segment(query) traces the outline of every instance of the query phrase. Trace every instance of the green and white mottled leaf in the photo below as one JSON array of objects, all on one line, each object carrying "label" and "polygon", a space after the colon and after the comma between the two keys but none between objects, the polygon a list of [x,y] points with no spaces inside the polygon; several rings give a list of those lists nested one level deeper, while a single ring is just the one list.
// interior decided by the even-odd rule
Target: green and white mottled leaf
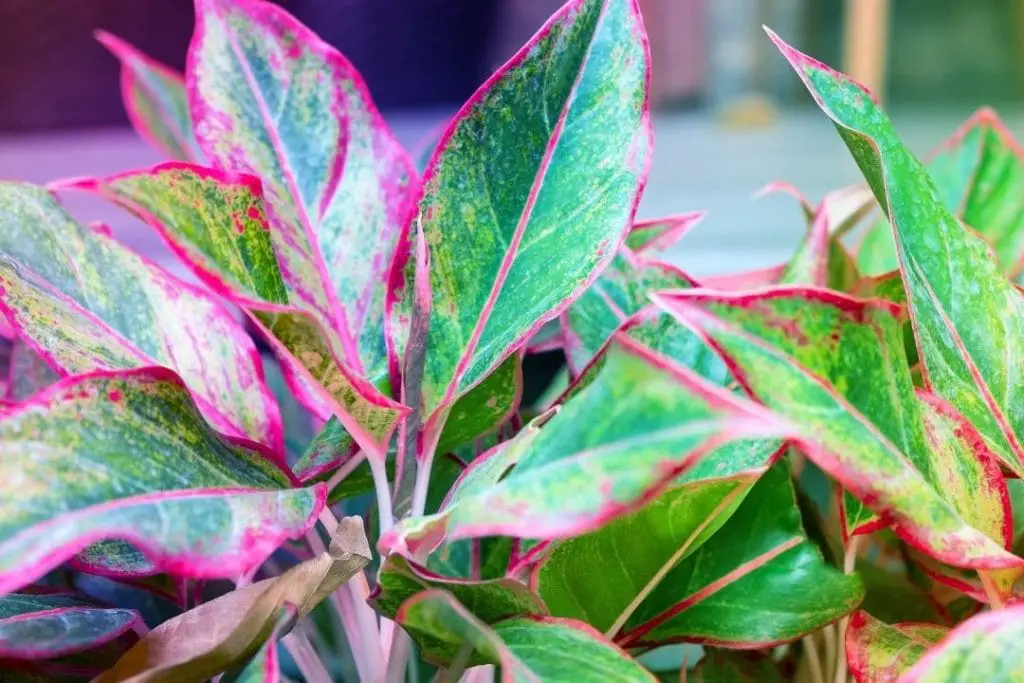
[{"label": "green and white mottled leaf", "polygon": [[[156,570],[193,578],[235,578],[262,562],[286,539],[300,536],[315,520],[326,498],[322,485],[291,490],[292,479],[272,463],[265,450],[254,443],[226,440],[205,424],[181,381],[173,372],[159,367],[112,373],[96,373],[66,379],[0,415],[0,442],[4,454],[0,467],[0,594],[27,585],[89,545],[105,539],[121,539],[143,554]],[[105,546],[110,553],[119,546]]]},{"label": "green and white mottled leaf", "polygon": [[646,257],[655,257],[674,246],[705,217],[705,211],[696,211],[662,218],[634,221],[629,233],[626,238],[624,245],[630,250]]},{"label": "green and white mottled leaf", "polygon": [[846,633],[846,654],[850,672],[858,683],[894,683],[930,649],[947,635],[948,629],[934,624],[916,623],[885,624],[864,611],[859,610],[851,616]]},{"label": "green and white mottled leaf", "polygon": [[429,250],[429,268],[415,277],[428,280],[433,297],[428,310],[420,303],[418,317],[430,316],[424,351],[422,383],[418,387],[425,418],[463,394],[580,295],[612,257],[629,230],[648,167],[651,133],[646,90],[649,61],[638,7],[634,0],[573,0],[560,9],[528,44],[463,106],[443,136],[425,174],[418,224]]},{"label": "green and white mottled leaf", "polygon": [[489,626],[477,619],[447,592],[434,590],[422,592],[402,605],[397,622],[421,641],[424,658],[439,664],[449,663],[463,646],[471,650],[470,662],[491,664],[502,667],[502,683],[524,683],[534,681],[549,683],[654,683],[654,676],[622,651],[582,623],[548,618],[511,618]]},{"label": "green and white mottled leaf", "polygon": [[865,88],[790,47],[773,35],[773,39],[797,72],[823,111],[832,119],[888,217],[893,230],[927,388],[950,403],[975,426],[1006,467],[1020,475],[1024,470],[1024,452],[1019,435],[1024,433],[1024,339],[1024,296],[1004,275],[986,243],[961,225],[946,207],[943,197],[923,165],[903,145],[886,115]]}]

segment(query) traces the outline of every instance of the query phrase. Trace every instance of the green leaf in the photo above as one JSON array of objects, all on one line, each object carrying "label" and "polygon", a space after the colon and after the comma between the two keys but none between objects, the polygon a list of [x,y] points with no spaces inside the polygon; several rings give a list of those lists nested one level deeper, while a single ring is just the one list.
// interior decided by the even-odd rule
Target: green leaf
[{"label": "green leaf", "polygon": [[135,254],[110,237],[78,225],[45,190],[26,184],[0,182],[0,306],[20,335],[63,376],[99,369],[121,369],[160,365],[177,370],[209,419],[223,432],[251,437],[281,451],[282,441],[279,411],[265,385],[254,344],[226,309],[206,291],[181,281]]},{"label": "green leaf", "polygon": [[404,603],[397,617],[398,623],[425,643],[422,654],[429,661],[447,665],[463,646],[472,649],[470,662],[489,663],[501,667],[504,680],[517,682],[540,681],[547,683],[625,683],[638,682],[653,683],[654,677],[626,654],[583,624],[569,620],[514,618],[502,621],[490,627],[477,619],[450,595],[441,590],[424,591]]},{"label": "green leaf", "polygon": [[95,38],[119,60],[121,67],[121,93],[125,108],[133,127],[139,135],[156,148],[174,159],[186,161],[201,159],[202,154],[196,144],[182,75],[148,57],[123,40],[104,31],[95,31]]},{"label": "green leaf", "polygon": [[[241,306],[260,327],[280,359],[285,376],[302,401],[324,420],[336,414],[351,434],[375,454],[386,446],[404,408],[380,395],[380,390],[356,373],[335,330],[333,317],[317,301],[324,284],[308,272],[312,265],[292,246],[296,236],[269,218],[260,182],[254,177],[222,172],[188,164],[166,163],[147,170],[130,172],[101,179],[84,179],[62,184],[64,188],[95,192],[130,210],[156,229],[194,274],[214,291]],[[386,376],[376,378],[386,386]]]},{"label": "green leaf", "polygon": [[276,250],[292,292],[302,297],[336,335],[342,361],[374,385],[386,381],[392,369],[397,370],[397,358],[389,358],[384,332],[384,313],[390,268],[417,184],[412,161],[382,119],[360,74],[345,57],[281,8],[269,2],[231,2],[223,0],[200,0],[196,6],[196,28],[190,47],[186,79],[191,110],[200,147],[219,169],[259,176],[265,190],[275,232],[281,233],[282,246]]},{"label": "green leaf", "polygon": [[[1024,157],[1019,144],[993,110],[983,107],[970,117],[959,129],[928,156],[926,163],[927,170],[942,203],[949,212],[975,230],[992,246],[1000,271],[1013,278],[1020,273],[1024,251]],[[883,219],[874,224],[865,235],[857,255],[858,262],[866,273],[876,275],[900,268],[889,222]]]},{"label": "green leaf", "polygon": [[[515,468],[501,480],[468,493],[465,486],[479,471],[492,468],[492,458],[477,461],[462,479],[463,486],[439,515],[405,520],[380,542],[385,546],[414,549],[423,543],[436,544],[445,534],[449,540],[500,535],[540,539],[564,538],[591,531],[640,507],[680,475],[700,465],[706,454],[730,442],[783,435],[785,426],[758,407],[707,383],[690,371],[622,336],[617,336],[598,376],[553,416],[526,444]],[[497,467],[500,474],[508,467]]]},{"label": "green leaf", "polygon": [[934,646],[900,679],[900,683],[971,683],[982,680],[986,683],[1010,683],[1024,678],[1024,659],[1020,655],[1019,645],[1024,625],[1024,605],[1015,605],[1000,610],[979,614],[961,624]]},{"label": "green leaf", "polygon": [[629,318],[650,303],[649,292],[690,287],[696,283],[680,270],[666,263],[645,261],[622,249],[594,283],[562,314],[563,342],[568,364],[573,374],[578,375],[600,350],[615,331]]},{"label": "green leaf", "polygon": [[827,203],[823,202],[813,217],[807,235],[777,281],[781,284],[800,284],[826,287],[840,291],[850,291],[859,283],[860,277],[856,265],[844,246],[834,235]]},{"label": "green leaf", "polygon": [[842,617],[856,607],[863,596],[863,586],[856,575],[844,575],[824,561],[816,547],[806,537],[796,503],[787,461],[783,459],[762,476],[727,522],[698,549],[673,568],[632,615],[614,640],[625,647],[645,647],[668,642],[698,642],[750,649],[790,641]]},{"label": "green leaf", "polygon": [[315,520],[326,496],[322,486],[290,490],[291,478],[273,463],[266,450],[253,443],[225,440],[202,420],[179,377],[166,369],[148,368],[117,373],[96,373],[66,379],[0,415],[0,439],[5,457],[0,462],[0,594],[30,583],[92,543],[111,538],[127,541],[151,562],[156,570],[194,578],[236,578],[260,563],[286,539],[300,536]]},{"label": "green leaf", "polygon": [[[657,296],[657,300],[704,335],[730,362],[732,368],[749,392],[795,425],[804,453],[855,497],[892,522],[903,539],[931,555],[953,565],[989,569],[1022,567],[1024,561],[1003,549],[1002,545],[969,524],[942,492],[945,464],[928,445],[910,376],[903,357],[898,309],[880,300],[861,301],[827,290],[782,287],[748,294],[727,294],[698,289]],[[848,508],[847,530],[862,533],[876,527],[858,508]]]},{"label": "green leaf", "polygon": [[976,427],[1006,467],[1018,474],[1024,473],[1024,451],[1017,435],[1024,433],[1024,365],[1016,360],[1024,356],[1024,297],[1000,270],[985,241],[965,229],[946,207],[941,194],[923,166],[900,141],[882,109],[862,86],[791,48],[772,34],[773,38],[823,110],[833,121],[891,222],[927,386],[950,403]]},{"label": "green leaf", "polygon": [[651,133],[646,90],[649,62],[639,10],[634,0],[573,0],[560,9],[528,44],[466,103],[446,130],[425,174],[418,224],[429,252],[429,268],[415,277],[428,280],[432,293],[429,312],[420,305],[420,316],[429,316],[421,390],[424,418],[461,396],[579,295],[614,255],[629,228],[648,168]]},{"label": "green leaf", "polygon": [[281,680],[278,656],[278,643],[293,627],[298,616],[297,611],[293,605],[287,603],[279,612],[272,634],[241,670],[236,673],[227,673],[221,680],[225,683],[277,683]]},{"label": "green leaf", "polygon": [[705,217],[705,211],[696,211],[688,213],[665,217],[634,222],[625,241],[625,246],[630,250],[647,257],[657,256],[672,247]]},{"label": "green leaf", "polygon": [[948,629],[940,626],[918,623],[886,624],[859,609],[851,616],[846,633],[846,654],[850,672],[858,683],[890,683],[896,681],[930,649],[946,636]]},{"label": "green leaf", "polygon": [[91,601],[66,593],[23,592],[0,595],[0,659],[39,660],[58,658],[108,644],[135,628],[145,628],[136,610],[101,607]]},{"label": "green leaf", "polygon": [[615,635],[630,615],[676,564],[694,552],[729,519],[750,489],[759,471],[730,478],[674,485],[641,510],[616,520],[594,532],[558,543],[546,553],[534,571],[531,581],[554,616],[581,619],[605,634]]},{"label": "green leaf", "polygon": [[783,683],[783,679],[776,665],[769,656],[758,653],[746,653],[709,649],[693,672],[694,683]]},{"label": "green leaf", "polygon": [[509,617],[527,615],[546,615],[548,611],[541,600],[531,589],[514,579],[504,578],[482,581],[462,580],[440,576],[400,556],[392,555],[385,562],[380,572],[378,592],[372,597],[372,604],[380,613],[390,618],[394,618],[402,604],[408,599],[422,591],[434,589],[447,591],[475,617],[488,625]]}]

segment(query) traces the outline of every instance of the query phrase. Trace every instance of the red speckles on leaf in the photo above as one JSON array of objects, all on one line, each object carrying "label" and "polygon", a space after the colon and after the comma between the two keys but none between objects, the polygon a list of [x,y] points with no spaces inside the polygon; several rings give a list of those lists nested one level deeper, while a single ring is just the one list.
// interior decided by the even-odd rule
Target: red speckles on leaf
[{"label": "red speckles on leaf", "polygon": [[108,397],[110,401],[115,402],[119,402],[124,398],[123,393],[119,390],[113,390],[108,393]]},{"label": "red speckles on leaf", "polygon": [[247,210],[247,215],[250,219],[259,221],[264,222],[260,211],[254,206],[250,206]]}]

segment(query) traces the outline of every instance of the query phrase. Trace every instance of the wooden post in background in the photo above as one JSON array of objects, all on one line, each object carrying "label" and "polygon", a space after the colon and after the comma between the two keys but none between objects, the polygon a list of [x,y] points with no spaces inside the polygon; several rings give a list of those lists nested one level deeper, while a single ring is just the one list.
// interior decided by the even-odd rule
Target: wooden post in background
[{"label": "wooden post in background", "polygon": [[845,0],[844,13],[844,42],[843,71],[853,79],[868,87],[879,100],[883,100],[885,84],[890,11],[889,0]]}]

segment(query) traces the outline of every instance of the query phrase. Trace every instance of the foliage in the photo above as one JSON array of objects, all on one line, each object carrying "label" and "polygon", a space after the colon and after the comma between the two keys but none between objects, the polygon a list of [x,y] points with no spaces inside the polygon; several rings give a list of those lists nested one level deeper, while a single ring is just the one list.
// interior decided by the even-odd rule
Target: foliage
[{"label": "foliage", "polygon": [[[0,298],[8,373],[0,416],[0,666],[2,681],[308,681],[528,681],[786,681],[1018,681],[1024,499],[1024,300],[1015,282],[1024,261],[1024,154],[991,110],[982,110],[922,164],[903,146],[886,114],[867,90],[769,34],[836,128],[866,180],[811,203],[785,182],[769,186],[799,198],[808,233],[787,264],[697,281],[664,259],[703,214],[636,219],[652,151],[647,40],[636,0],[571,0],[456,113],[420,172],[384,122],[353,64],[279,7],[263,0],[196,0],[196,26],[185,75],[156,63],[113,35],[96,35],[122,63],[122,92],[134,127],[170,159],[152,168],[37,186],[0,182]],[[104,229],[80,225],[58,203],[69,190],[99,194],[151,225],[200,284],[189,284],[130,251]],[[553,350],[565,354],[567,379],[525,405],[523,359]]]}]

